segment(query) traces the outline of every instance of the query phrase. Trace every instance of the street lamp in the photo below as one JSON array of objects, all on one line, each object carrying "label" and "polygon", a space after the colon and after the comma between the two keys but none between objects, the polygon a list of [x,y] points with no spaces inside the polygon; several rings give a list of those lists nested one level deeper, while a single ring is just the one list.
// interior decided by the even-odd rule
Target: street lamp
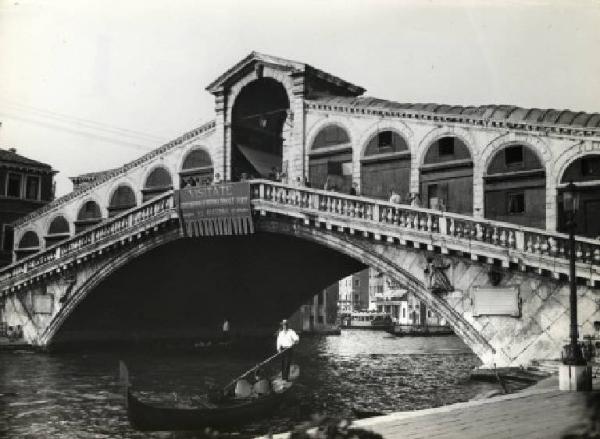
[{"label": "street lamp", "polygon": [[578,342],[577,307],[577,289],[575,263],[576,256],[575,249],[575,240],[574,235],[576,226],[575,217],[579,207],[579,195],[577,186],[571,181],[566,187],[562,194],[562,201],[563,211],[566,216],[566,224],[569,234],[569,249],[570,311],[570,344],[564,346],[563,357],[563,364],[573,366],[586,366],[586,361],[583,356],[581,348]]}]

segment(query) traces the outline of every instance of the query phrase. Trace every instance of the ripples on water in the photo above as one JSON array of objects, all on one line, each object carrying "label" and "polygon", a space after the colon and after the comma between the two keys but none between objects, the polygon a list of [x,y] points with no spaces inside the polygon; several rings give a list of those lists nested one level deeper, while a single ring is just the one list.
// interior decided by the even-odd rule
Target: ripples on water
[{"label": "ripples on water", "polygon": [[[173,401],[173,392],[185,400],[206,392],[212,384],[222,385],[273,352],[273,342],[245,351],[222,353],[156,351],[107,351],[88,353],[54,354],[0,353],[0,434],[10,438],[152,438],[193,437],[185,434],[157,433],[141,433],[130,429],[126,416],[123,397],[117,381],[117,359],[122,358],[127,361],[134,385],[147,398]],[[480,362],[457,337],[397,338],[382,332],[360,331],[343,331],[341,336],[304,336],[294,358],[302,370],[300,381],[280,411],[267,420],[248,426],[241,432],[244,436],[287,430],[295,423],[309,419],[312,412],[351,417],[353,407],[382,412],[421,409],[470,399],[477,394],[497,387],[489,384],[469,382],[469,371]]]}]

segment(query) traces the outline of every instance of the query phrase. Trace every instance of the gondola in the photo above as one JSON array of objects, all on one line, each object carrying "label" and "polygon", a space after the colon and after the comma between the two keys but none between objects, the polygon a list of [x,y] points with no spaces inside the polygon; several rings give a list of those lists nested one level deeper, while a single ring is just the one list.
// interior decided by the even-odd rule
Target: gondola
[{"label": "gondola", "polygon": [[[291,381],[283,382],[284,385],[274,388],[272,392],[266,395],[240,399],[230,396],[224,397],[222,402],[216,407],[197,408],[181,408],[159,407],[142,402],[135,396],[131,390],[128,377],[127,367],[121,361],[121,380],[125,386],[127,412],[130,423],[136,430],[147,431],[201,430],[208,427],[218,429],[227,429],[231,427],[238,427],[253,421],[269,416],[280,405],[284,398],[290,391],[299,373],[298,367]],[[247,372],[244,376],[256,368],[254,368]]]}]

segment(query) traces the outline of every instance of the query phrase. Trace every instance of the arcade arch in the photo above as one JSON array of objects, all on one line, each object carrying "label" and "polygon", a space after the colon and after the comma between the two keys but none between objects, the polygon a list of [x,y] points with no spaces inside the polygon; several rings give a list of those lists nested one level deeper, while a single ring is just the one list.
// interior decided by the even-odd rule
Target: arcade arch
[{"label": "arcade arch", "polygon": [[108,213],[109,217],[115,216],[124,211],[131,209],[137,205],[135,194],[132,188],[127,184],[120,184],[114,191],[111,196],[108,208]]},{"label": "arcade arch", "polygon": [[473,160],[468,147],[461,139],[455,136],[443,136],[431,143],[424,154],[423,162],[420,167],[420,201],[422,206],[462,214],[473,215]]},{"label": "arcade arch", "polygon": [[349,192],[352,185],[353,166],[352,157],[352,145],[349,133],[345,128],[337,124],[333,123],[325,126],[319,130],[312,143],[309,154],[309,180],[312,187],[319,188],[324,188],[327,181],[328,183],[328,188],[347,193]]},{"label": "arcade arch", "polygon": [[533,148],[527,145],[519,143],[506,145],[497,151],[490,161],[484,175],[485,218],[533,227],[546,228],[546,177],[544,165]]},{"label": "arcade arch", "polygon": [[101,222],[102,220],[102,216],[100,207],[96,201],[92,200],[88,200],[81,206],[78,212],[77,219],[74,223],[75,223],[75,233],[78,233],[88,228]]},{"label": "arcade arch", "polygon": [[[180,177],[180,188],[209,185],[213,180],[213,171],[214,173],[213,163],[208,152],[200,148],[196,148],[189,152],[184,158],[179,175]],[[161,184],[167,184],[166,176],[163,175]]]},{"label": "arcade arch", "polygon": [[45,237],[46,246],[48,247],[61,241],[68,238],[70,235],[70,228],[69,224],[67,220],[64,216],[60,215],[53,218],[48,228],[47,233]]},{"label": "arcade arch", "polygon": [[24,258],[32,254],[37,253],[40,249],[40,241],[38,236],[36,232],[30,230],[30,231],[25,232],[19,241],[17,248],[15,250],[17,260]]},{"label": "arcade arch", "polygon": [[285,87],[278,81],[271,77],[260,77],[245,85],[235,99],[232,110],[231,141],[231,173],[233,182],[244,178],[257,177],[267,178],[272,176],[274,167],[279,171],[286,172],[283,168],[283,129],[289,114],[290,104]]},{"label": "arcade arch", "polygon": [[160,166],[153,169],[148,175],[145,180],[142,192],[142,202],[147,201],[173,188],[172,178],[170,172],[165,168]]},{"label": "arcade arch", "polygon": [[403,200],[407,201],[410,191],[411,155],[407,141],[394,130],[381,130],[376,133],[368,140],[361,158],[361,195],[385,199],[389,197],[392,190],[400,194]]},{"label": "arcade arch", "polygon": [[[566,168],[562,175],[558,191],[558,199],[559,201],[567,183],[572,182],[578,186],[579,198],[579,208],[575,215],[575,234],[596,238],[600,236],[600,221],[597,220],[600,216],[600,153],[584,155],[572,161]],[[562,204],[560,200],[557,204],[557,223],[559,231],[567,232],[566,216],[563,210]]]}]

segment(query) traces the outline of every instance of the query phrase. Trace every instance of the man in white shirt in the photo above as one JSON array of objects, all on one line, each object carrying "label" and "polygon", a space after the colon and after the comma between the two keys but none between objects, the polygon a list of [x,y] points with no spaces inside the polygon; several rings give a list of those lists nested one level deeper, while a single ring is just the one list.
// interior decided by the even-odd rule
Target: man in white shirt
[{"label": "man in white shirt", "polygon": [[299,337],[295,331],[287,327],[287,320],[284,319],[281,323],[281,328],[278,333],[276,346],[278,352],[285,350],[281,357],[282,359],[282,379],[288,381],[290,366],[292,359],[292,347],[299,342]]}]

